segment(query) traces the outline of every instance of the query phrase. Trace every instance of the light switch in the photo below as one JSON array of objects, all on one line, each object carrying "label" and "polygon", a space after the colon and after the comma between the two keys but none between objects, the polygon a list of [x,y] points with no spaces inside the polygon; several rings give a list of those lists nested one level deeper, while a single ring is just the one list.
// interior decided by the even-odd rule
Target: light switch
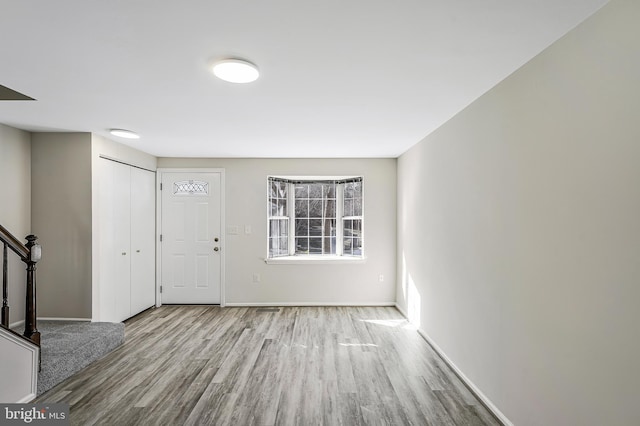
[{"label": "light switch", "polygon": [[235,225],[229,225],[231,226],[227,226],[227,234],[232,235],[238,235],[239,233],[239,226]]},{"label": "light switch", "polygon": [[252,230],[251,229],[251,225],[245,225],[244,230],[245,234],[251,234]]}]

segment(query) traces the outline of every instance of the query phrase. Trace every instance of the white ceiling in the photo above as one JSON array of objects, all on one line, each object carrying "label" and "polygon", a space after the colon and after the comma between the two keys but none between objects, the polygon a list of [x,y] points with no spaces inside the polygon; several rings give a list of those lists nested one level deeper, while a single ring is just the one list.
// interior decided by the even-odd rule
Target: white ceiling
[{"label": "white ceiling", "polygon": [[[271,1],[211,0],[172,1],[164,0],[0,0],[0,84],[32,97],[38,101],[0,101],[0,123],[32,131],[71,131],[94,132],[162,157],[397,157],[605,4],[608,0],[275,0]],[[241,86],[217,80],[207,69],[210,61],[230,56],[246,58],[260,66],[261,79]],[[142,138],[133,142],[108,136],[108,128],[124,128],[138,132]]]}]

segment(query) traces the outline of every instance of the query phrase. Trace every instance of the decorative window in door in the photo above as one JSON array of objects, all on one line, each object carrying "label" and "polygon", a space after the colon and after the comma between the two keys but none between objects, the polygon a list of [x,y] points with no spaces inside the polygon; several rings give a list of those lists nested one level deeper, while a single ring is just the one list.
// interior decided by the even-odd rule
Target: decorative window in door
[{"label": "decorative window in door", "polygon": [[185,180],[185,181],[174,182],[174,195],[208,195],[209,191],[209,186],[208,182],[195,180]]}]

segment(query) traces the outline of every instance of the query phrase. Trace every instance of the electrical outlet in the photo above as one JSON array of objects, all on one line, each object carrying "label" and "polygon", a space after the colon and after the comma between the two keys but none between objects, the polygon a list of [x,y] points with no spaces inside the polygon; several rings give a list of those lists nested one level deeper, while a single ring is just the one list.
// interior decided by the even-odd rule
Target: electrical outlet
[{"label": "electrical outlet", "polygon": [[384,276],[385,275],[381,274],[379,276],[379,282],[383,282],[384,280]]},{"label": "electrical outlet", "polygon": [[261,279],[260,274],[258,273],[253,273],[253,283],[260,283]]}]

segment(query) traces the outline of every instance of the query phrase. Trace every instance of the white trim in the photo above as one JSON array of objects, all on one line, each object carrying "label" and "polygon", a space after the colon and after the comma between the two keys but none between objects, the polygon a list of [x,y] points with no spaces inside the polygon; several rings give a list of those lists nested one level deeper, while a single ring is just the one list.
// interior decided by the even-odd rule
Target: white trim
[{"label": "white trim", "polygon": [[344,253],[344,185],[337,185],[336,188],[336,255],[341,257]]},{"label": "white trim", "polygon": [[[74,321],[91,322],[93,318],[70,318],[48,317],[37,317],[37,320],[60,321]],[[10,323],[9,328],[13,329],[22,325],[24,325],[25,320],[21,320],[13,323]]]},{"label": "white trim", "polygon": [[347,307],[351,306],[356,307],[391,307],[395,306],[395,302],[379,302],[363,303],[359,302],[351,303],[345,303],[341,302],[337,303],[327,302],[237,302],[229,302],[225,304],[228,307]]},{"label": "white trim", "polygon": [[13,329],[22,325],[24,325],[25,321],[23,320],[22,320],[12,323],[9,324],[9,328],[12,329]]},{"label": "white trim", "polygon": [[[493,403],[455,364],[425,331],[418,327],[417,332],[432,348],[440,357],[455,373],[458,377],[482,403],[504,426],[513,426],[513,424]],[[397,310],[408,319],[407,315],[403,308],[398,303],[394,303]]]},{"label": "white trim", "polygon": [[361,264],[366,263],[367,259],[366,257],[336,256],[320,255],[316,256],[310,255],[299,255],[297,256],[288,256],[272,258],[265,258],[264,260],[266,264],[288,264],[292,265],[297,264]]},{"label": "white trim", "polygon": [[90,322],[93,320],[90,318],[70,318],[50,317],[38,317],[37,320],[58,321],[69,321],[86,322]]},{"label": "white trim", "polygon": [[15,403],[20,404],[29,403],[35,399],[37,395],[34,393],[32,393],[27,395]]},{"label": "white trim", "polygon": [[398,311],[407,319],[408,319],[408,315],[404,309],[396,302],[394,306],[395,306]]},{"label": "white trim", "polygon": [[39,367],[40,353],[40,347],[34,343],[21,338],[8,331],[3,331],[1,337],[28,351],[31,355],[31,380],[30,393],[20,399],[17,403],[28,402],[36,397],[37,391],[37,383]]},{"label": "white trim", "polygon": [[326,175],[319,176],[309,175],[300,176],[282,175],[268,175],[268,178],[282,179],[291,180],[308,180],[331,181],[336,180],[355,179],[363,177],[362,175],[350,175],[346,176]]},{"label": "white trim", "polygon": [[156,284],[155,288],[156,296],[156,307],[160,307],[162,305],[161,300],[161,265],[162,253],[160,237],[161,235],[161,199],[162,195],[161,191],[162,179],[162,169],[157,169],[156,174],[156,247]]},{"label": "white trim", "polygon": [[161,284],[162,258],[162,246],[160,241],[162,218],[162,194],[160,189],[162,182],[163,173],[219,173],[220,175],[220,243],[220,306],[224,308],[226,295],[225,286],[226,281],[225,278],[226,274],[225,267],[226,262],[225,258],[226,248],[226,222],[225,218],[226,206],[225,178],[226,168],[158,168],[156,172],[157,179],[156,214],[156,239],[157,243],[156,256],[156,307],[162,306],[162,295],[160,291]]}]

